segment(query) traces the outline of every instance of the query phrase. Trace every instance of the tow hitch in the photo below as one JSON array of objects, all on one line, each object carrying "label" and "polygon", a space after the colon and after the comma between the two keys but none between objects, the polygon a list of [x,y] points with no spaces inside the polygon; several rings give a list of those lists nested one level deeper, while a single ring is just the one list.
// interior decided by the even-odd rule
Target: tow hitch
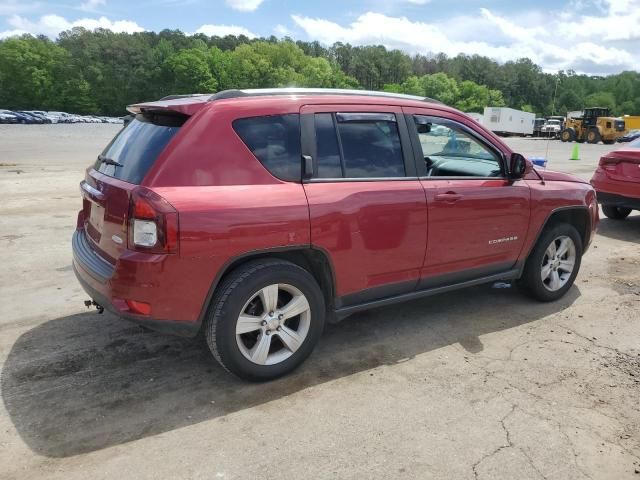
[{"label": "tow hitch", "polygon": [[92,307],[90,306],[95,306],[97,310],[98,313],[101,314],[104,312],[104,307],[100,305],[93,300],[88,300],[84,301],[84,304],[88,309]]}]

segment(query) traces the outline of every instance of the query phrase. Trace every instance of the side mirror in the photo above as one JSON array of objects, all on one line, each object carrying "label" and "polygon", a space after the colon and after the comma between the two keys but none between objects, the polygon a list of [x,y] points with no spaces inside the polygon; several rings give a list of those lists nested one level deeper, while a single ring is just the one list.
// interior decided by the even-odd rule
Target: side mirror
[{"label": "side mirror", "polygon": [[522,155],[518,153],[513,153],[510,158],[509,167],[509,177],[513,179],[518,179],[522,178],[531,171],[533,167],[530,161],[528,160]]}]

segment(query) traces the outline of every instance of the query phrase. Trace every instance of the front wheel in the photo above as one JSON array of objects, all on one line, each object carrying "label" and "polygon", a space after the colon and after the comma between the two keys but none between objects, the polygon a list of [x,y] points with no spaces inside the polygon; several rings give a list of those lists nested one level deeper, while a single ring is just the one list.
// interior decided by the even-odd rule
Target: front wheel
[{"label": "front wheel", "polygon": [[249,262],[230,273],[218,288],[205,327],[206,339],[212,353],[224,368],[243,379],[251,381],[266,381],[285,375],[297,367],[309,356],[319,339],[325,323],[325,310],[323,294],[313,276],[306,270],[290,262],[272,259]]},{"label": "front wheel", "polygon": [[596,128],[589,130],[587,134],[587,142],[591,144],[595,144],[599,143],[601,139],[601,135],[599,131]]},{"label": "front wheel", "polygon": [[604,205],[603,204],[602,209],[604,213],[608,218],[616,220],[623,220],[631,213],[632,209],[628,208],[612,206]]},{"label": "front wheel", "polygon": [[559,299],[570,289],[576,277],[580,267],[583,248],[581,237],[575,228],[569,224],[558,224],[546,230],[541,236],[527,260],[523,274],[518,283],[526,293],[538,300],[547,302]]},{"label": "front wheel", "polygon": [[575,141],[576,137],[575,131],[570,128],[566,128],[568,129],[563,130],[560,135],[560,138],[562,142],[571,142]]}]

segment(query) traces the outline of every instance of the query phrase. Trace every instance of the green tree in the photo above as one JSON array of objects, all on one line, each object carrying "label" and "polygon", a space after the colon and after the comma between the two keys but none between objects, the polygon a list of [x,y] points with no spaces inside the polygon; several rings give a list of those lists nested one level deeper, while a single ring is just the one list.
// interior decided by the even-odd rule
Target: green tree
[{"label": "green tree", "polygon": [[612,111],[616,110],[616,104],[614,95],[610,92],[596,92],[591,94],[586,97],[584,102],[586,107],[603,107],[611,109]]},{"label": "green tree", "polygon": [[199,49],[186,49],[178,52],[172,55],[166,60],[165,65],[166,69],[171,73],[173,80],[173,92],[178,94],[215,92],[217,88],[217,83],[210,70],[206,53]]},{"label": "green tree", "polygon": [[436,74],[422,76],[419,81],[424,96],[436,99],[448,105],[453,105],[458,99],[460,95],[460,90],[457,81],[443,73],[434,73]]}]

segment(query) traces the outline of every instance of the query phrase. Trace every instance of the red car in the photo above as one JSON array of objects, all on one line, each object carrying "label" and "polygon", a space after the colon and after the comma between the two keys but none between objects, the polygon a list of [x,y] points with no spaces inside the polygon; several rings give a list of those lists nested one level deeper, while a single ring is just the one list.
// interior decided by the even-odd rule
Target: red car
[{"label": "red car", "polygon": [[636,139],[620,149],[611,152],[601,158],[598,167],[590,181],[597,193],[597,197],[605,215],[612,219],[624,219],[634,210],[640,210],[640,139]]},{"label": "red car", "polygon": [[567,174],[547,171],[543,177],[523,156],[511,151],[500,139],[461,112],[428,99],[401,95],[345,90],[274,89],[225,91],[214,95],[180,96],[129,107],[136,118],[109,143],[81,183],[83,203],[73,238],[74,268],[80,283],[98,306],[156,329],[183,335],[204,334],[215,358],[228,370],[247,380],[269,380],[291,371],[309,355],[321,335],[325,320],[341,319],[357,311],[498,280],[515,280],[532,296],[543,301],[557,300],[571,287],[599,219],[595,192],[588,183]]}]

